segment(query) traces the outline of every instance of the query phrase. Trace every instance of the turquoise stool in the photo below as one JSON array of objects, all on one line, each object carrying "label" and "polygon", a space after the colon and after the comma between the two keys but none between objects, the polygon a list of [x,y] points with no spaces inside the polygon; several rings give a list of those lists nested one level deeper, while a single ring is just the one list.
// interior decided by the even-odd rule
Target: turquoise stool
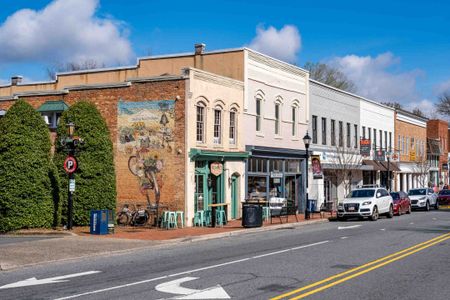
[{"label": "turquoise stool", "polygon": [[176,212],[172,211],[169,211],[168,213],[167,222],[165,223],[166,227],[166,229],[175,228],[177,228],[177,223]]},{"label": "turquoise stool", "polygon": [[205,226],[210,226],[212,221],[212,211],[210,210],[206,210],[205,213]]},{"label": "turquoise stool", "polygon": [[163,228],[167,226],[168,218],[169,220],[169,211],[164,211],[162,215],[162,219],[161,222],[160,227]]},{"label": "turquoise stool", "polygon": [[194,216],[194,226],[199,226],[203,227],[205,223],[205,212],[202,210],[200,210],[196,212]]},{"label": "turquoise stool", "polygon": [[270,217],[270,208],[266,206],[263,206],[262,209],[262,213],[263,221],[268,221]]},{"label": "turquoise stool", "polygon": [[[184,228],[185,224],[184,215],[184,211],[177,211],[175,213],[176,215],[176,219],[177,221],[178,222],[178,218],[180,218],[180,222],[181,228]],[[179,224],[177,222],[177,225]]]},{"label": "turquoise stool", "polygon": [[226,224],[226,215],[224,210],[217,210],[216,213],[216,224],[222,227]]}]

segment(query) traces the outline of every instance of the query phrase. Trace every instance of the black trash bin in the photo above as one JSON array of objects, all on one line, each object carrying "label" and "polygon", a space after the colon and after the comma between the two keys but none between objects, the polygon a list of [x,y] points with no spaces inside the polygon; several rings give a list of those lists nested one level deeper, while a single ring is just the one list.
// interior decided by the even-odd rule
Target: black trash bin
[{"label": "black trash bin", "polygon": [[250,204],[244,203],[242,207],[242,226],[245,227],[261,227],[263,222],[262,221],[262,206],[260,205]]}]

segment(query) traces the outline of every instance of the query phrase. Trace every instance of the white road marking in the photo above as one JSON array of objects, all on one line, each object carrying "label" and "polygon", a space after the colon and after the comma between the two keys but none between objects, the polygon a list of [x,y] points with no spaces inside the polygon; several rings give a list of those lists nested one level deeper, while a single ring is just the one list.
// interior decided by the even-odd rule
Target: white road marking
[{"label": "white road marking", "polygon": [[379,230],[384,231],[387,229],[384,228]]},{"label": "white road marking", "polygon": [[339,225],[338,230],[342,230],[356,228],[362,226],[360,225],[354,225],[350,226],[340,226]]},{"label": "white road marking", "polygon": [[342,237],[339,238],[341,239],[347,239],[349,237],[344,236]]},{"label": "white road marking", "polygon": [[414,223],[415,222],[410,222],[410,225],[413,225]]},{"label": "white road marking", "polygon": [[178,296],[170,299],[230,299],[230,297],[223,288],[219,285],[205,289],[201,290],[186,288],[181,286],[182,283],[198,279],[198,277],[184,277],[182,278],[163,283],[156,286],[155,289],[160,292],[179,295],[183,296]]},{"label": "white road marking", "polygon": [[437,220],[437,218],[432,218],[433,220]]},{"label": "white road marking", "polygon": [[21,281],[1,286],[0,289],[4,289],[21,287],[38,285],[47,284],[58,283],[63,282],[67,282],[69,278],[77,277],[99,273],[102,271],[87,271],[89,272],[84,272],[55,277],[50,278],[38,279],[34,277]]},{"label": "white road marking", "polygon": [[207,270],[221,267],[238,263],[250,260],[269,256],[274,255],[285,252],[297,250],[314,246],[324,244],[329,242],[328,240],[319,242],[300,246],[291,248],[285,250],[277,251],[260,255],[255,256],[241,259],[219,264],[209,266],[186,271],[168,275],[158,277],[130,283],[111,287],[78,294],[73,295],[59,298],[54,300],[61,300],[72,299],[80,297],[109,291],[128,287],[142,284],[156,281],[179,276]]}]

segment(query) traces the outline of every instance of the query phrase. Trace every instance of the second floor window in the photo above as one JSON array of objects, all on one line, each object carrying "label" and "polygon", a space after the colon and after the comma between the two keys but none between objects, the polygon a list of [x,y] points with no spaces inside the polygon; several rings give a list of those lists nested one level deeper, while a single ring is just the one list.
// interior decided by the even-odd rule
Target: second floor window
[{"label": "second floor window", "polygon": [[387,131],[384,131],[384,141],[385,149],[387,152],[388,148],[388,138]]},{"label": "second floor window", "polygon": [[331,120],[331,145],[334,146],[336,145],[336,139],[335,124],[335,120]]},{"label": "second floor window", "polygon": [[380,145],[379,143],[380,150],[383,146],[383,142],[382,135],[383,131],[381,130],[379,130],[379,139]]},{"label": "second floor window", "polygon": [[322,145],[326,145],[327,143],[327,125],[326,118],[322,118],[321,121],[322,119],[322,132],[321,130],[322,138]]},{"label": "second floor window", "polygon": [[197,106],[196,128],[196,141],[202,143],[206,140],[204,138],[205,134],[205,108],[202,106]]},{"label": "second floor window", "polygon": [[221,144],[221,115],[222,111],[219,109],[215,109],[214,112],[214,136],[213,134],[214,139],[213,140],[214,144]]},{"label": "second floor window", "polygon": [[347,148],[350,148],[351,146],[351,125],[352,124],[348,123],[346,125],[346,142]]},{"label": "second floor window", "polygon": [[280,104],[276,103],[278,104],[275,104],[275,134],[278,135],[280,134]]},{"label": "second floor window", "polygon": [[365,137],[366,133],[366,129],[364,125],[362,128],[362,138],[365,139],[366,135]]},{"label": "second floor window", "polygon": [[261,99],[257,99],[256,102],[256,131],[261,131]]},{"label": "second floor window", "polygon": [[391,153],[392,149],[392,134],[393,133],[389,132],[389,150]]},{"label": "second floor window", "polygon": [[235,110],[231,110],[229,116],[230,116],[229,133],[229,143],[233,145],[237,144],[236,143],[236,112]]},{"label": "second floor window", "polygon": [[343,122],[341,121],[339,121],[339,147],[343,147],[344,146],[343,139]]},{"label": "second floor window", "polygon": [[373,150],[376,150],[377,144],[377,133],[376,129],[373,129]]},{"label": "second floor window", "polygon": [[317,116],[312,116],[312,142],[313,144],[317,144]]},{"label": "second floor window", "polygon": [[297,107],[293,106],[292,109],[292,136],[296,136],[297,134],[297,120],[296,115],[297,117]]},{"label": "second floor window", "polygon": [[358,148],[358,125],[355,124],[354,127],[354,148]]}]

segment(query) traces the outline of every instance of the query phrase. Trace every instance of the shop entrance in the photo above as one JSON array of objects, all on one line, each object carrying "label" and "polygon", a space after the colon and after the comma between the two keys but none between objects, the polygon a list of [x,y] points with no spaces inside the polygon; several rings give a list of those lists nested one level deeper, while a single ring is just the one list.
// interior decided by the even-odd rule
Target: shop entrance
[{"label": "shop entrance", "polygon": [[207,161],[196,161],[195,166],[195,203],[194,210],[195,213],[200,210],[209,210],[209,204],[222,203],[224,202],[224,185],[223,181],[224,175],[223,173],[218,176],[213,175],[210,170],[210,166],[211,162]]},{"label": "shop entrance", "polygon": [[231,177],[231,217],[232,219],[236,219],[238,218],[239,210],[239,183],[239,178],[237,175],[233,174]]}]

